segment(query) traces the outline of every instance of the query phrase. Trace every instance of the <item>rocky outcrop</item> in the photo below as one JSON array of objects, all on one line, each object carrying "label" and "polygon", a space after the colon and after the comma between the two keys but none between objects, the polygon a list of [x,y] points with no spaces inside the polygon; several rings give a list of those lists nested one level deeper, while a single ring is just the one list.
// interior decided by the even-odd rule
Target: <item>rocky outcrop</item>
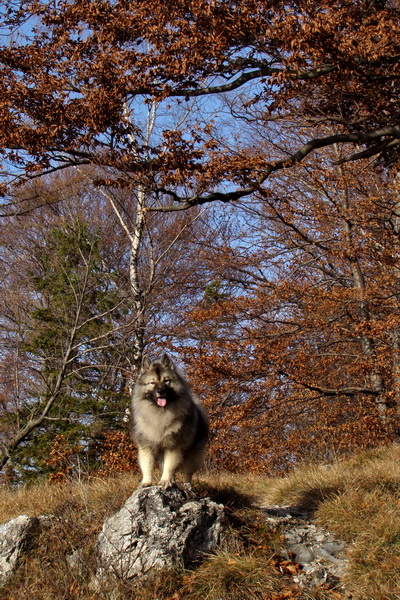
[{"label": "rocky outcrop", "polygon": [[4,585],[12,576],[19,560],[22,554],[30,545],[39,531],[40,525],[40,519],[22,515],[10,521],[0,525],[0,585]]},{"label": "rocky outcrop", "polygon": [[262,509],[265,513],[267,522],[272,529],[281,528],[283,532],[282,537],[283,542],[281,552],[282,556],[299,564],[301,568],[294,577],[295,582],[305,586],[327,584],[331,587],[339,587],[347,566],[346,554],[346,546],[344,542],[325,530],[319,527],[312,521],[308,512],[301,510],[296,507],[284,506],[263,506]]},{"label": "rocky outcrop", "polygon": [[[91,583],[97,588],[108,582],[113,583],[115,578],[125,581],[139,581],[155,570],[166,570],[178,567],[189,567],[201,560],[205,553],[215,550],[219,546],[226,523],[224,507],[208,498],[196,498],[189,491],[176,488],[165,490],[160,485],[136,491],[118,512],[106,520],[96,542],[97,562],[97,572]],[[345,543],[317,525],[310,514],[296,507],[284,506],[258,506],[263,512],[269,528],[279,532],[282,545],[279,554],[289,565],[294,582],[308,588],[322,584],[343,590],[342,581],[347,565]],[[41,529],[52,526],[53,518],[20,516],[0,526],[0,585],[7,583],[11,577],[23,552],[36,540]],[[71,556],[66,557],[70,568],[82,575],[85,560],[83,548],[77,548]]]},{"label": "rocky outcrop", "polygon": [[97,580],[113,575],[126,581],[138,576],[144,576],[152,570],[170,569],[179,565],[187,567],[199,561],[203,554],[218,547],[225,520],[223,506],[215,503],[208,498],[191,499],[186,492],[176,488],[164,490],[160,485],[136,491],[127,501],[120,511],[105,521],[97,542],[97,552],[101,566],[97,574]]}]

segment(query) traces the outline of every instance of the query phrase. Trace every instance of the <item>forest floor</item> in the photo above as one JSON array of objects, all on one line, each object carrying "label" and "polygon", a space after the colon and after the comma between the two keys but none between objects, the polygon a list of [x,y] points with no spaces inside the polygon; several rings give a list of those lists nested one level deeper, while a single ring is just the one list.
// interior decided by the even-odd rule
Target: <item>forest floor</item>
[{"label": "forest floor", "polygon": [[[197,495],[210,497],[226,506],[229,523],[229,531],[220,549],[195,569],[158,573],[139,586],[122,584],[110,590],[93,589],[91,582],[95,568],[94,544],[104,519],[118,510],[136,487],[138,480],[134,474],[54,484],[42,483],[11,490],[3,489],[0,495],[0,523],[23,514],[35,516],[52,515],[50,526],[44,527],[37,544],[25,554],[14,577],[0,592],[0,600],[21,600],[27,597],[36,600],[297,600],[400,600],[400,444],[359,453],[329,464],[304,466],[283,478],[270,478],[254,474],[234,474],[220,473],[201,476],[194,488]],[[271,507],[288,507],[292,527],[311,527],[317,536],[323,531],[343,545],[345,554],[341,566],[345,568],[339,579],[314,582],[304,577],[305,570],[296,554],[284,548],[287,538],[285,522],[271,520]],[[80,550],[81,568],[72,568],[69,557]],[[299,525],[296,515],[303,520]]]}]

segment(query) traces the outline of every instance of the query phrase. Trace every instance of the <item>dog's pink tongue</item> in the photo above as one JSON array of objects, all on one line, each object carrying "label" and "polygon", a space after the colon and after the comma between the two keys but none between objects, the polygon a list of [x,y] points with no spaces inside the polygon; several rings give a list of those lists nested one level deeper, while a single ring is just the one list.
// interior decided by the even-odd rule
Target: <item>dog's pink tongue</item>
[{"label": "dog's pink tongue", "polygon": [[166,398],[161,398],[163,397],[159,398],[158,397],[157,402],[158,406],[163,407],[165,407],[167,403]]}]

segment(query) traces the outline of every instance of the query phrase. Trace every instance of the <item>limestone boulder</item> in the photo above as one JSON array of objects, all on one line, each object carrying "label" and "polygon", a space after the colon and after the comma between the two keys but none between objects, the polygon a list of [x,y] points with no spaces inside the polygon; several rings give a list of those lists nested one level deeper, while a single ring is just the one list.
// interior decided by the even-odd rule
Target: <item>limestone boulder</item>
[{"label": "limestone boulder", "polygon": [[207,498],[192,498],[186,492],[176,488],[165,490],[160,486],[155,486],[136,491],[118,512],[106,520],[98,537],[96,548],[100,564],[97,579],[111,575],[126,581],[136,577],[144,576],[154,569],[164,570],[182,566],[187,567],[199,561],[205,553],[210,552],[218,546],[225,525],[224,507]]},{"label": "limestone boulder", "polygon": [[4,585],[12,576],[17,566],[19,560],[23,552],[27,550],[39,531],[40,525],[40,519],[24,515],[22,515],[5,523],[0,525],[0,585]]}]

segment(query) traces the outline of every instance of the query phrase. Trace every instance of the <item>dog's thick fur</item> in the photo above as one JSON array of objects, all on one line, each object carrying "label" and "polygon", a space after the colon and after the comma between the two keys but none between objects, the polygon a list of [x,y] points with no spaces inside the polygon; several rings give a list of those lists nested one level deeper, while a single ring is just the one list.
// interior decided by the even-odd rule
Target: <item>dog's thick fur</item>
[{"label": "dog's thick fur", "polygon": [[167,354],[163,354],[162,359],[151,362],[148,358],[144,359],[142,369],[134,389],[132,401],[133,425],[133,435],[138,447],[139,455],[139,463],[142,473],[141,487],[151,486],[156,463],[162,464],[161,485],[168,487],[173,485],[175,474],[180,469],[183,473],[185,482],[191,483],[193,474],[201,468],[208,440],[208,422],[206,414],[198,399],[192,395],[189,385]]}]

